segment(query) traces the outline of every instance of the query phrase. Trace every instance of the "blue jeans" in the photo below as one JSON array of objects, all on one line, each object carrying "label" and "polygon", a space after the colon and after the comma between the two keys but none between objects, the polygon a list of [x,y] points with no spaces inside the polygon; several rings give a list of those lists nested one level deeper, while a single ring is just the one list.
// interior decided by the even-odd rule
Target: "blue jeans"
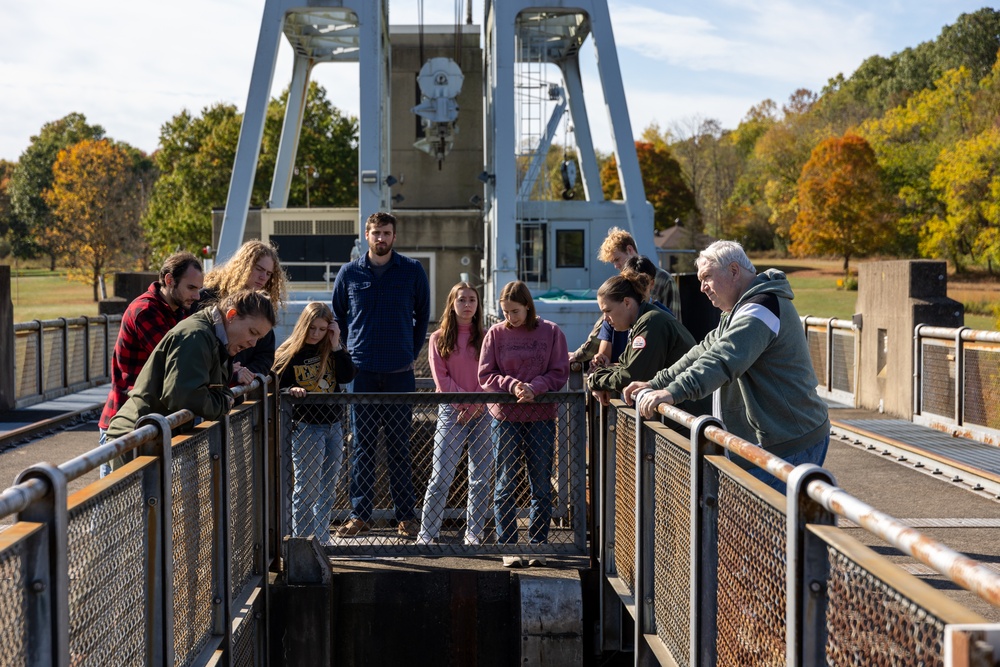
[{"label": "blue jeans", "polygon": [[[822,466],[826,456],[830,440],[829,432],[822,440],[804,450],[783,459],[794,466],[806,463],[812,463]],[[762,468],[754,466],[747,472],[754,477],[783,494],[787,492],[786,484]]]},{"label": "blue jeans", "polygon": [[517,521],[517,509],[515,502],[518,470],[520,466],[520,452],[524,454],[531,494],[529,530],[530,543],[547,543],[552,507],[551,478],[554,454],[555,424],[552,420],[529,422],[515,422],[492,419],[492,436],[496,473],[494,496],[497,543],[502,544],[512,544],[518,542]]},{"label": "blue jeans", "polygon": [[[373,511],[373,493],[376,476],[376,456],[380,426],[384,432],[390,487],[396,521],[411,520],[415,514],[415,500],[410,453],[410,440],[412,413],[410,405],[401,403],[394,405],[354,405],[352,411],[352,427],[354,438],[350,454],[351,474],[350,491],[353,517],[370,523]],[[353,381],[353,393],[406,393],[416,391],[413,371],[395,373],[376,373],[361,370]]]},{"label": "blue jeans", "polygon": [[292,504],[292,535],[298,537],[314,536],[318,539],[328,539],[332,508],[335,501],[336,484],[343,461],[343,429],[340,421],[329,424],[313,424],[299,423],[293,432],[291,440],[291,453],[294,477]]},{"label": "blue jeans", "polygon": [[489,482],[493,460],[489,432],[490,420],[482,415],[464,424],[458,423],[458,411],[450,404],[440,404],[434,443],[432,473],[425,495],[421,523],[420,536],[434,539],[438,537],[450,488],[464,449],[468,442],[468,489],[466,537],[483,541],[487,519],[490,511]]}]

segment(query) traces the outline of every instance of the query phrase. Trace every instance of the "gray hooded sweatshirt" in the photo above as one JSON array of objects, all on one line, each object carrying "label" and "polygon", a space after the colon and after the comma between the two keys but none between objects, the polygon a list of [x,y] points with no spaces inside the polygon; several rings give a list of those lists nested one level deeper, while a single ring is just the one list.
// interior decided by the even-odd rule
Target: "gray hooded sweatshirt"
[{"label": "gray hooded sweatshirt", "polygon": [[810,358],[807,341],[797,312],[792,303],[793,293],[783,272],[772,269],[761,273],[741,296],[730,313],[723,313],[719,326],[672,366],[657,373],[651,382],[653,389],[666,389],[676,402],[695,400],[715,393],[712,412],[722,419],[729,431],[747,440],[758,443],[771,453],[784,458],[816,444],[830,432],[827,406],[817,394],[817,381]]}]

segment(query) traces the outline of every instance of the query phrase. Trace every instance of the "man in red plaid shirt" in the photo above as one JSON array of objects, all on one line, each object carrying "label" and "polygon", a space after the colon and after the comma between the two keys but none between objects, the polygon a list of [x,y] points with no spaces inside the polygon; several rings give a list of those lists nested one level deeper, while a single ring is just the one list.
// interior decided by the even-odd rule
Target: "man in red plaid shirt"
[{"label": "man in red plaid shirt", "polygon": [[[107,428],[120,407],[128,398],[128,394],[147,359],[164,335],[189,313],[192,306],[198,299],[203,285],[203,269],[197,258],[189,252],[178,252],[167,258],[159,271],[159,281],[152,283],[147,291],[131,302],[122,317],[120,329],[111,360],[111,387],[107,401],[99,421],[100,445],[105,444]],[[110,464],[105,464],[100,468],[102,477],[110,472]]]}]

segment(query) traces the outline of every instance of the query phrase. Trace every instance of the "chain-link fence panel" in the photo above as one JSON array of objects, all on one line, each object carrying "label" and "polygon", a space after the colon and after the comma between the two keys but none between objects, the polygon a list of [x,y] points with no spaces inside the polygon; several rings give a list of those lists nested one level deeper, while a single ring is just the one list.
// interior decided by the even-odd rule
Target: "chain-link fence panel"
[{"label": "chain-link fence panel", "polygon": [[681,446],[658,433],[655,438],[654,473],[654,611],[657,635],[680,665],[690,664],[690,587],[691,565],[690,544],[691,512],[690,457],[689,448]]},{"label": "chain-link fence panel", "polygon": [[980,344],[966,342],[964,346],[963,423],[982,426],[993,429],[1000,429],[1000,346],[993,344]]},{"label": "chain-link fence panel", "polygon": [[[532,404],[515,405],[507,395],[463,394],[445,396],[435,393],[405,394],[316,394],[303,399],[281,396],[283,506],[292,536],[315,538],[336,554],[412,553],[421,555],[491,553],[581,553],[585,544],[585,425],[582,394],[545,395]],[[487,395],[497,403],[485,403]]]},{"label": "chain-link fence panel", "polygon": [[810,357],[814,371],[820,386],[825,387],[827,382],[827,331],[826,327],[809,326],[807,329],[807,339]]},{"label": "chain-link fence panel", "polygon": [[[31,534],[12,540],[0,550],[0,664],[16,666],[27,665],[29,640],[28,634],[29,588],[25,575],[25,560],[29,558],[29,541],[33,539],[36,543],[45,538],[44,530],[40,527]],[[11,537],[14,532],[9,532],[5,537]]]},{"label": "chain-link fence panel", "polygon": [[930,610],[915,603],[877,578],[863,566],[831,546],[828,550],[831,567],[828,584],[827,626],[828,636],[826,652],[828,665],[919,665],[931,667],[944,665],[944,622]]},{"label": "chain-link fence panel", "polygon": [[189,664],[208,643],[213,627],[213,596],[216,592],[212,569],[213,537],[212,469],[209,452],[210,438],[219,438],[219,429],[211,429],[185,439],[173,447],[171,477],[172,499],[173,577],[173,615],[175,664],[179,667]]},{"label": "chain-link fence panel", "polygon": [[41,390],[39,384],[38,353],[38,342],[39,330],[27,330],[15,328],[15,398],[18,400],[39,394]]},{"label": "chain-link fence panel", "polygon": [[953,420],[955,419],[956,391],[956,355],[954,341],[946,341],[923,339],[920,346],[921,351],[920,376],[920,413],[930,413]]},{"label": "chain-link fence panel", "polygon": [[79,320],[67,323],[65,332],[67,344],[67,387],[87,381],[87,370],[86,366],[87,356],[87,328]]},{"label": "chain-link fence panel", "polygon": [[234,603],[255,573],[255,557],[262,547],[257,518],[260,514],[261,494],[255,483],[255,452],[263,452],[263,444],[255,446],[254,436],[260,405],[254,404],[230,414],[228,439],[229,449],[230,539],[231,545],[231,598]]},{"label": "chain-link fence panel", "polygon": [[832,329],[832,357],[831,361],[832,381],[831,389],[855,394],[855,366],[856,362],[855,355],[856,347],[855,342],[857,333],[849,329]]},{"label": "chain-link fence panel", "polygon": [[232,640],[232,652],[229,664],[233,667],[254,667],[263,662],[260,655],[262,650],[261,635],[266,629],[260,621],[262,610],[260,602],[260,597],[256,597],[253,603],[238,620],[233,629]]},{"label": "chain-link fence panel", "polygon": [[71,665],[107,665],[111,655],[115,664],[141,665],[146,663],[147,585],[147,532],[157,527],[147,525],[147,510],[142,487],[142,470],[132,472],[100,494],[70,509],[68,515],[67,555],[69,582],[68,594],[70,615],[69,642]]},{"label": "chain-link fence panel", "polygon": [[635,410],[619,409],[616,427],[616,470],[615,493],[614,559],[618,576],[628,589],[630,595],[635,596],[636,520],[636,489],[635,485],[636,451]]},{"label": "chain-link fence panel", "polygon": [[63,346],[65,331],[64,327],[43,327],[41,334],[44,360],[43,371],[43,391],[63,387],[63,369],[65,362]]},{"label": "chain-link fence panel", "polygon": [[782,511],[749,490],[745,484],[753,482],[749,475],[741,474],[736,478],[719,469],[718,516],[718,599],[717,620],[718,636],[717,649],[719,666],[743,667],[747,665],[782,667],[786,662],[785,623],[786,593],[786,520]]}]

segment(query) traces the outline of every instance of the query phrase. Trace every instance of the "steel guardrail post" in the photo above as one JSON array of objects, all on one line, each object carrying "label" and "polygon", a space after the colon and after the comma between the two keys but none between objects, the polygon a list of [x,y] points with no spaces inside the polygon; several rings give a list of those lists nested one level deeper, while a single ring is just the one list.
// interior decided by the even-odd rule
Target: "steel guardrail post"
[{"label": "steel guardrail post", "polygon": [[269,559],[268,548],[270,495],[268,479],[268,447],[269,437],[272,433],[272,405],[273,395],[268,392],[268,385],[272,378],[258,373],[257,378],[260,384],[261,400],[260,422],[254,425],[253,474],[255,487],[260,490],[255,496],[259,505],[254,519],[257,524],[257,539],[254,545],[256,573],[261,577],[260,584],[262,598],[257,643],[261,650],[261,656],[264,661],[269,654],[269,613],[270,605],[268,579],[269,567]]},{"label": "steel guardrail post", "polygon": [[[617,444],[615,435],[617,430],[618,409],[611,410],[608,406],[600,406],[602,426],[601,479],[598,491],[601,497],[601,555],[602,563],[601,606],[601,650],[616,650],[622,649],[622,602],[607,580],[608,576],[615,574],[615,541],[616,507],[613,501],[616,476],[616,453]],[[613,632],[608,632],[609,628],[613,628]]]},{"label": "steel guardrail post", "polygon": [[644,636],[655,633],[654,594],[654,545],[655,517],[653,509],[653,469],[655,458],[655,439],[651,429],[643,429],[643,420],[637,409],[635,415],[635,473],[636,477],[635,500],[635,560],[634,565],[635,579],[635,608],[634,641],[636,665],[655,665],[657,661]]},{"label": "steel guardrail post", "polygon": [[716,640],[717,631],[718,541],[718,475],[705,460],[706,455],[723,453],[723,448],[708,440],[704,433],[707,426],[716,426],[724,430],[725,426],[720,419],[706,415],[695,419],[691,427],[690,440],[690,463],[691,485],[690,508],[691,525],[690,546],[691,571],[690,578],[690,654],[693,667],[714,667],[717,659]]},{"label": "steel guardrail post", "polygon": [[213,580],[215,584],[213,592],[213,634],[221,637],[220,649],[224,652],[227,662],[232,656],[232,628],[231,559],[232,553],[229,503],[230,465],[229,447],[231,426],[229,412],[216,425],[221,428],[220,437],[216,440],[210,439],[209,453],[211,461],[211,470],[213,531],[216,547],[213,551]]},{"label": "steel guardrail post", "polygon": [[44,326],[41,320],[36,319],[32,321],[38,326],[38,336],[36,346],[36,366],[37,388],[37,396],[44,396],[44,358],[43,354],[44,348]]},{"label": "steel guardrail post", "polygon": [[831,317],[826,321],[826,345],[827,349],[826,360],[826,388],[829,393],[833,390],[833,380],[834,374],[833,370],[834,360],[834,343],[833,324],[836,319]]},{"label": "steel guardrail post", "polygon": [[587,500],[586,495],[587,477],[587,423],[585,405],[585,395],[581,392],[570,399],[568,412],[569,430],[568,446],[572,449],[570,456],[570,473],[568,477],[571,481],[570,499],[573,509],[571,517],[575,541],[580,552],[587,552]]},{"label": "steel guardrail post", "polygon": [[926,325],[919,324],[914,328],[913,341],[913,400],[912,411],[914,415],[922,414],[921,410],[922,392],[922,372],[921,374],[922,362],[921,328]]},{"label": "steel guardrail post", "polygon": [[829,562],[826,544],[822,540],[813,538],[807,529],[808,524],[836,525],[836,516],[806,495],[806,487],[813,480],[820,479],[832,486],[837,486],[832,473],[817,465],[808,463],[797,466],[790,474],[787,483],[786,541],[786,666],[791,667],[809,667],[826,662],[826,609],[828,598],[826,584],[829,572]]},{"label": "steel guardrail post", "polygon": [[601,520],[601,515],[600,470],[602,465],[603,439],[602,435],[606,424],[606,417],[601,405],[590,393],[585,393],[585,416],[587,427],[588,460],[587,475],[587,484],[590,491],[589,505],[587,509],[588,523],[587,529],[591,537],[589,555],[590,569],[597,569],[601,559],[601,546],[603,542],[603,526]]},{"label": "steel guardrail post", "polygon": [[91,380],[91,361],[90,356],[91,352],[90,335],[90,317],[84,315],[83,320],[83,332],[84,342],[83,346],[84,362],[83,372],[85,381],[89,384]]},{"label": "steel guardrail post", "polygon": [[62,371],[61,375],[62,379],[62,388],[64,389],[69,386],[69,329],[67,318],[59,316],[58,320],[62,322]]},{"label": "steel guardrail post", "polygon": [[143,495],[147,506],[147,574],[151,576],[151,589],[146,600],[147,612],[147,624],[146,628],[149,664],[170,666],[174,664],[173,572],[172,487],[171,479],[172,463],[172,430],[166,416],[151,414],[140,418],[136,423],[136,429],[150,424],[158,428],[159,436],[139,446],[137,454],[156,457],[159,466],[150,466],[145,469],[142,482]]},{"label": "steel guardrail post", "polygon": [[31,479],[41,479],[47,486],[47,493],[18,513],[16,520],[42,523],[45,527],[45,541],[36,558],[25,559],[25,578],[34,594],[29,597],[29,619],[27,624],[29,655],[38,661],[33,664],[69,667],[69,612],[68,591],[69,587],[67,545],[68,540],[67,477],[60,469],[50,463],[41,463],[30,467],[18,474],[15,485]]},{"label": "steel guardrail post", "polygon": [[964,424],[963,412],[964,410],[964,390],[965,386],[964,377],[964,342],[962,336],[963,332],[969,328],[964,326],[956,329],[955,336],[955,354],[956,358],[955,389],[955,423],[960,426]]}]

